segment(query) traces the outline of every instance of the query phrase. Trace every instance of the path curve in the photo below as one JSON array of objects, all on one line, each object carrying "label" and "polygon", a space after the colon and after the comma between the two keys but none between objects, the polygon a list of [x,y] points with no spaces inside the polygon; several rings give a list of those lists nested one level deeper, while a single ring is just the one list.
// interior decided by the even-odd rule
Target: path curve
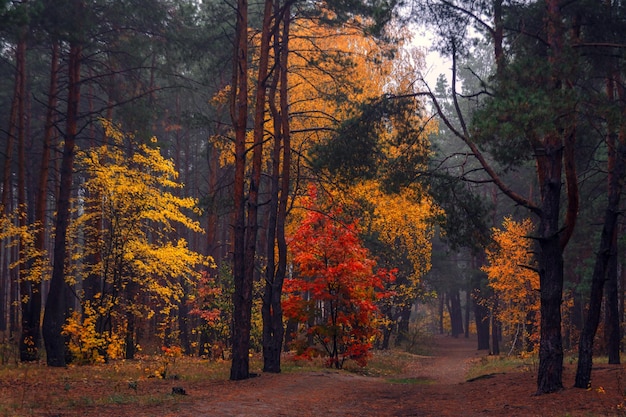
[{"label": "path curve", "polygon": [[[329,370],[328,371],[288,374],[263,374],[259,377],[240,382],[225,381],[223,387],[227,391],[231,387],[230,393],[219,390],[214,397],[195,403],[192,410],[188,410],[182,415],[205,416],[223,417],[306,416],[404,416],[413,415],[410,410],[407,414],[405,401],[414,397],[416,388],[415,384],[394,384],[383,378],[368,377]],[[486,353],[477,351],[475,339],[455,338],[444,336],[435,336],[432,356],[416,356],[416,360],[403,372],[402,377],[419,381],[434,381],[423,386],[441,391],[443,387],[442,395],[447,396],[454,391],[454,385],[465,381],[465,374],[472,361]]]},{"label": "path curve", "polygon": [[423,356],[410,367],[408,371],[415,376],[421,376],[432,379],[438,384],[456,384],[466,381],[466,374],[473,362],[486,355],[487,351],[478,351],[476,347],[477,343],[475,337],[467,338],[461,337],[457,338],[453,338],[449,336],[438,335],[433,338],[433,352],[432,356]]}]

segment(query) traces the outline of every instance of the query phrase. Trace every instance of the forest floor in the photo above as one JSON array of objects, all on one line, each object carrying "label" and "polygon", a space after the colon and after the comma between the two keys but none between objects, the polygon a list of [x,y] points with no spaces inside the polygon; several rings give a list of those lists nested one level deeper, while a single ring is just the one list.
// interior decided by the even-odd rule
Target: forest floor
[{"label": "forest floor", "polygon": [[[536,365],[528,365],[467,380],[467,371],[473,364],[490,362],[485,351],[476,351],[476,340],[441,336],[434,338],[433,356],[414,356],[401,372],[392,376],[366,376],[344,371],[326,370],[291,370],[278,374],[261,374],[257,377],[242,381],[214,380],[158,380],[142,381],[139,386],[130,386],[127,381],[117,383],[116,394],[103,403],[86,399],[88,392],[108,389],[98,381],[96,374],[86,374],[82,382],[66,380],[65,387],[54,387],[52,383],[25,378],[20,381],[0,381],[0,415],[62,417],[76,416],[137,417],[176,417],[295,416],[507,416],[573,416],[583,417],[604,416],[626,416],[625,402],[626,372],[624,366],[599,364],[593,368],[591,389],[572,389],[575,367],[567,363],[564,375],[565,389],[553,394],[534,396],[536,388]],[[6,395],[21,395],[41,404],[19,408],[2,406]],[[175,386],[184,390],[184,395],[167,394],[168,400],[163,401],[163,393]],[[132,400],[132,392],[142,392],[144,399],[139,402]]]}]

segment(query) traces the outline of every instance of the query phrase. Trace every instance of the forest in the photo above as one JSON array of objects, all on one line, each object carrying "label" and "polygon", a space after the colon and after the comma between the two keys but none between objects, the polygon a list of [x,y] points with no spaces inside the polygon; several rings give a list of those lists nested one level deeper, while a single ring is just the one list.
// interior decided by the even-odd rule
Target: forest
[{"label": "forest", "polygon": [[[409,352],[416,342],[437,335],[471,339],[474,349],[495,357],[516,357],[536,361],[533,392],[538,395],[559,392],[568,386],[589,389],[595,357],[617,366],[622,352],[626,278],[621,192],[626,174],[626,87],[621,72],[626,63],[626,5],[615,0],[0,0],[0,367],[40,365],[49,369],[114,364],[156,354],[169,365],[177,357],[229,363],[228,380],[245,381],[257,375],[256,362],[266,375],[284,372],[286,354],[298,361],[318,361],[330,369],[365,368],[380,352]],[[564,374],[566,360],[575,367],[574,377]],[[416,46],[428,38],[429,48]]]}]

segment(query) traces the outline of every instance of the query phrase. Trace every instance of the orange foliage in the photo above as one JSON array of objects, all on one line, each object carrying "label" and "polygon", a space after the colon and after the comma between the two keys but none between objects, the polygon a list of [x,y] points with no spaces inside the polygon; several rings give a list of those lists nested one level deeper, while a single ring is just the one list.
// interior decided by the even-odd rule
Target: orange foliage
[{"label": "orange foliage", "polygon": [[532,240],[528,237],[534,226],[529,218],[521,222],[517,222],[509,218],[505,218],[502,229],[493,228],[493,234],[494,246],[487,250],[488,265],[482,268],[488,274],[489,286],[494,290],[494,313],[503,326],[503,334],[513,338],[514,345],[523,333],[534,343],[538,342],[540,305],[539,288],[539,275],[533,266],[534,262],[532,254]]}]

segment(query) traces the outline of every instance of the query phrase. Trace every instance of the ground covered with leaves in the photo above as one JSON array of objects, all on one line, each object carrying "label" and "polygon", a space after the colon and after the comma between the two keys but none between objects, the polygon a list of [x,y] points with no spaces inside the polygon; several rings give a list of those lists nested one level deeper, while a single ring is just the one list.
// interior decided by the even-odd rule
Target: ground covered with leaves
[{"label": "ground covered with leaves", "polygon": [[413,355],[397,352],[380,354],[361,372],[337,371],[300,365],[285,358],[285,372],[278,374],[263,374],[245,381],[234,382],[227,379],[228,363],[216,364],[187,359],[163,360],[145,358],[134,362],[62,369],[51,369],[41,365],[28,365],[0,370],[0,416],[111,416],[155,417],[163,416],[330,416],[626,416],[625,402],[626,374],[624,366],[600,364],[595,366],[592,376],[592,387],[587,390],[572,388],[575,368],[568,362],[564,376],[565,390],[554,394],[535,396],[536,366],[531,362],[513,367],[501,367],[500,361],[487,357],[485,352],[476,350],[474,340],[436,337],[431,355]]}]

